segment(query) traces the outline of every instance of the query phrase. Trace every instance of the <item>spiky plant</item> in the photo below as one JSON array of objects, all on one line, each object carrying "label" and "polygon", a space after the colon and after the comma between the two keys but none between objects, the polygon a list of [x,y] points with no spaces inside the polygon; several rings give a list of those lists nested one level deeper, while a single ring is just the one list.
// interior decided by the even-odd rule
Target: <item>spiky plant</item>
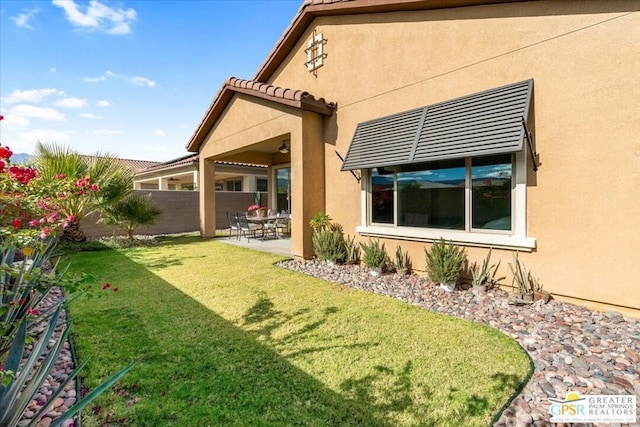
[{"label": "spiky plant", "polygon": [[464,267],[467,257],[465,250],[450,243],[441,238],[433,244],[430,250],[425,249],[425,253],[428,277],[434,282],[448,284],[456,284]]},{"label": "spiky plant", "polygon": [[134,233],[137,228],[147,226],[154,224],[163,211],[152,203],[151,198],[151,194],[143,195],[131,194],[125,198],[109,206],[104,207],[102,211],[103,215],[103,220],[106,224],[116,226],[122,229],[126,234],[130,240],[134,240]]}]

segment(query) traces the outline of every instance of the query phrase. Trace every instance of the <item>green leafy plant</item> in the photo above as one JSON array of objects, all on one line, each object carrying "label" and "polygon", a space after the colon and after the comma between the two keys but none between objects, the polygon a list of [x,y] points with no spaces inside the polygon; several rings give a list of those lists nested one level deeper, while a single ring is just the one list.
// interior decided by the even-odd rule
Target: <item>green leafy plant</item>
[{"label": "green leafy plant", "polygon": [[496,287],[498,280],[495,276],[500,265],[500,261],[496,264],[490,264],[492,251],[490,248],[488,254],[483,260],[481,266],[474,262],[471,268],[472,280],[472,286],[485,286],[489,288]]},{"label": "green leafy plant", "polygon": [[99,152],[91,156],[85,156],[70,148],[53,144],[38,143],[34,161],[38,168],[42,179],[46,182],[55,182],[61,180],[73,180],[76,191],[57,201],[60,213],[69,219],[68,226],[63,230],[62,239],[73,241],[85,241],[86,238],[80,227],[80,222],[83,217],[119,201],[131,193],[133,185],[133,173],[121,165],[116,156],[109,153]]},{"label": "green leafy plant", "polygon": [[524,263],[520,261],[517,252],[513,257],[513,263],[508,263],[513,276],[512,283],[514,287],[518,289],[518,293],[525,295],[531,295],[535,292],[542,292],[543,287],[538,278],[534,277],[527,269]]},{"label": "green leafy plant", "polygon": [[345,239],[345,262],[349,264],[358,264],[360,261],[360,248],[359,244],[355,242],[355,236],[351,237],[347,236]]},{"label": "green leafy plant", "polygon": [[363,253],[362,258],[363,262],[367,267],[372,269],[377,268],[383,269],[388,265],[389,260],[384,243],[380,243],[379,239],[374,240],[370,239],[368,242],[361,242],[360,245]]},{"label": "green leafy plant", "polygon": [[401,246],[397,245],[395,256],[395,267],[397,271],[408,270],[410,267],[410,258],[407,252],[403,252]]},{"label": "green leafy plant", "polygon": [[103,209],[103,216],[102,220],[109,225],[114,225],[124,230],[127,236],[130,240],[134,240],[134,232],[139,227],[152,225],[163,212],[163,211],[152,203],[150,194],[142,195],[131,194],[123,199]]},{"label": "green leafy plant", "polygon": [[345,242],[341,229],[322,228],[316,230],[313,232],[312,241],[317,258],[322,261],[338,262],[344,260],[346,255],[346,249]]},{"label": "green leafy plant", "polygon": [[465,250],[445,241],[442,237],[439,241],[434,242],[430,250],[425,249],[426,262],[427,266],[427,273],[430,279],[434,282],[444,284],[456,284],[467,260],[467,255]]},{"label": "green leafy plant", "polygon": [[310,227],[315,231],[322,229],[330,228],[332,222],[332,218],[327,214],[322,212],[313,216],[309,223]]}]

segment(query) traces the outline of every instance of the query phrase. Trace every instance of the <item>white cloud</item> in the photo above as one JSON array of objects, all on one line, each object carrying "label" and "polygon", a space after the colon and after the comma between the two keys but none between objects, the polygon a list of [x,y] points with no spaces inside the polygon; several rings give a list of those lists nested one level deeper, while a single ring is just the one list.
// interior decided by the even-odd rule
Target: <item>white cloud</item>
[{"label": "white cloud", "polygon": [[111,78],[124,80],[130,83],[137,85],[143,86],[145,85],[151,88],[155,87],[156,82],[146,77],[140,76],[128,77],[130,76],[115,73],[109,70],[107,70],[102,76],[94,77],[85,77],[83,80],[86,82],[96,82],[103,81],[107,79],[107,77]]},{"label": "white cloud", "polygon": [[104,76],[99,76],[97,77],[87,77],[83,78],[83,81],[91,83],[98,82],[106,80],[106,77]]},{"label": "white cloud", "polygon": [[80,113],[79,116],[83,118],[90,119],[100,119],[103,117],[90,113]]},{"label": "white cloud", "polygon": [[137,85],[146,85],[152,88],[156,85],[155,81],[149,79],[145,77],[134,77],[127,80]]},{"label": "white cloud", "polygon": [[69,134],[62,132],[53,130],[39,129],[35,129],[30,131],[20,133],[19,135],[21,139],[30,141],[30,142],[34,143],[39,141],[44,142],[57,142],[64,141],[69,139]]},{"label": "white cloud", "polygon": [[158,129],[153,132],[154,135],[163,137],[165,136],[165,132],[161,129]]},{"label": "white cloud", "polygon": [[22,128],[26,127],[29,123],[28,119],[19,115],[11,114],[7,114],[2,121],[0,126],[5,129],[8,130]]},{"label": "white cloud", "polygon": [[12,18],[17,26],[23,28],[32,29],[29,21],[41,10],[38,9],[27,9],[29,10],[24,10],[20,13]]},{"label": "white cloud", "polygon": [[49,72],[54,73],[58,72],[56,71],[58,70],[54,67],[51,67],[49,70]]},{"label": "white cloud", "polygon": [[131,8],[112,8],[96,0],[91,0],[88,6],[82,7],[73,0],[52,0],[53,5],[63,9],[67,19],[70,23],[77,27],[89,30],[96,30],[116,35],[129,34],[131,31],[131,25],[136,18],[137,14],[135,10]]},{"label": "white cloud", "polygon": [[49,96],[57,93],[59,94],[63,93],[53,88],[44,88],[42,89],[20,90],[15,90],[8,96],[2,97],[2,101],[8,103],[29,102],[36,103],[40,102]]},{"label": "white cloud", "polygon": [[94,131],[93,130],[93,134],[100,135],[113,135],[120,134],[123,132],[119,130],[103,129],[99,129]]},{"label": "white cloud", "polygon": [[59,100],[54,103],[55,106],[66,108],[80,108],[85,106],[89,103],[86,99],[74,97],[68,97]]},{"label": "white cloud", "polygon": [[9,109],[9,113],[24,117],[35,118],[51,121],[61,121],[65,119],[64,114],[52,108],[48,107],[37,107],[32,105],[22,104],[13,107]]},{"label": "white cloud", "polygon": [[100,107],[109,107],[110,105],[109,101],[103,100],[99,100],[96,105]]}]

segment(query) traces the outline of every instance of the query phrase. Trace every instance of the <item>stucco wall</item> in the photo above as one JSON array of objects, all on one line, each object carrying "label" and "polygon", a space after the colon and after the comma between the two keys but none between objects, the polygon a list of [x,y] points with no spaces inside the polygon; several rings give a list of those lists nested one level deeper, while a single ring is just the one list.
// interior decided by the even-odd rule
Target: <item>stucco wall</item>
[{"label": "stucco wall", "polygon": [[[141,191],[137,190],[133,193],[144,194],[151,194],[152,201],[164,211],[155,224],[148,227],[140,227],[135,234],[152,235],[199,231],[199,198],[198,191]],[[221,191],[215,193],[218,212],[216,224],[216,229],[223,229],[228,227],[226,212],[238,212],[245,211],[249,205],[253,204],[254,194],[250,192],[231,192]],[[81,226],[86,236],[91,238],[103,236],[124,235],[122,231],[116,228],[97,221],[98,215],[91,215],[81,220]]]},{"label": "stucco wall", "polygon": [[[530,170],[527,186],[527,236],[537,239],[537,249],[519,256],[552,294],[640,309],[640,289],[633,280],[640,247],[640,146],[637,139],[640,132],[640,17],[638,1],[597,1],[541,1],[440,10],[317,18],[269,82],[277,86],[304,90],[337,104],[337,112],[323,122],[325,209],[350,235],[361,222],[360,185],[349,172],[340,172],[341,163],[334,150],[345,156],[357,123],[527,79],[534,79],[531,125],[542,165],[536,174]],[[268,136],[281,116],[264,113],[254,120],[238,103],[233,129],[253,134],[253,141],[260,141],[263,129]],[[326,38],[324,64],[314,75],[304,69],[306,42],[314,29]],[[425,268],[423,248],[428,242],[401,241],[401,245],[410,251],[417,269]],[[507,266],[513,252],[494,249],[494,259],[502,259],[502,272],[510,283]],[[488,249],[469,247],[470,261],[480,260]],[[292,156],[292,170],[305,167],[303,156]],[[393,248],[399,242],[390,240],[386,247]]]}]

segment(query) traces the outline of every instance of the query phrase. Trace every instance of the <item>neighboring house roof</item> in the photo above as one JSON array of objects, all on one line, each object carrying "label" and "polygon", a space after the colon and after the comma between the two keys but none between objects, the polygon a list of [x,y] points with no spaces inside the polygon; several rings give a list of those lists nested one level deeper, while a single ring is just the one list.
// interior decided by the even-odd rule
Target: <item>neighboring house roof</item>
[{"label": "neighboring house roof", "polygon": [[[137,172],[136,177],[168,170],[192,165],[197,168],[199,161],[199,155],[190,154],[185,156],[167,161],[162,163],[156,162],[157,164]],[[268,165],[253,164],[247,163],[229,162],[217,161],[214,163],[224,165],[233,166],[250,167],[263,169],[267,169]]]},{"label": "neighboring house roof", "polygon": [[139,160],[127,159],[117,159],[123,166],[131,170],[135,173],[137,173],[150,167],[160,164],[160,162],[152,161]]},{"label": "neighboring house roof", "polygon": [[[140,160],[117,158],[119,157],[113,157],[114,160],[122,166],[137,174],[141,171],[153,166],[161,164],[161,162],[153,161]],[[80,156],[87,159],[96,158],[96,156],[92,155],[82,155]]]},{"label": "neighboring house roof", "polygon": [[243,93],[302,109],[319,112],[330,116],[334,107],[333,103],[327,104],[323,98],[317,99],[307,92],[296,90],[280,88],[265,83],[290,53],[293,47],[304,33],[309,25],[316,17],[323,16],[423,10],[518,2],[529,0],[306,0],[256,74],[253,80],[242,80],[231,77],[223,85],[186,146],[187,151],[197,152],[210,130],[222,113],[233,96],[237,92]]},{"label": "neighboring house roof", "polygon": [[317,99],[312,95],[305,91],[278,87],[264,83],[230,77],[223,85],[211,104],[207,112],[201,121],[186,147],[188,151],[197,151],[211,128],[220,116],[235,93],[242,93],[292,107],[325,115],[331,115],[334,107],[333,103],[327,103],[323,98]]}]

